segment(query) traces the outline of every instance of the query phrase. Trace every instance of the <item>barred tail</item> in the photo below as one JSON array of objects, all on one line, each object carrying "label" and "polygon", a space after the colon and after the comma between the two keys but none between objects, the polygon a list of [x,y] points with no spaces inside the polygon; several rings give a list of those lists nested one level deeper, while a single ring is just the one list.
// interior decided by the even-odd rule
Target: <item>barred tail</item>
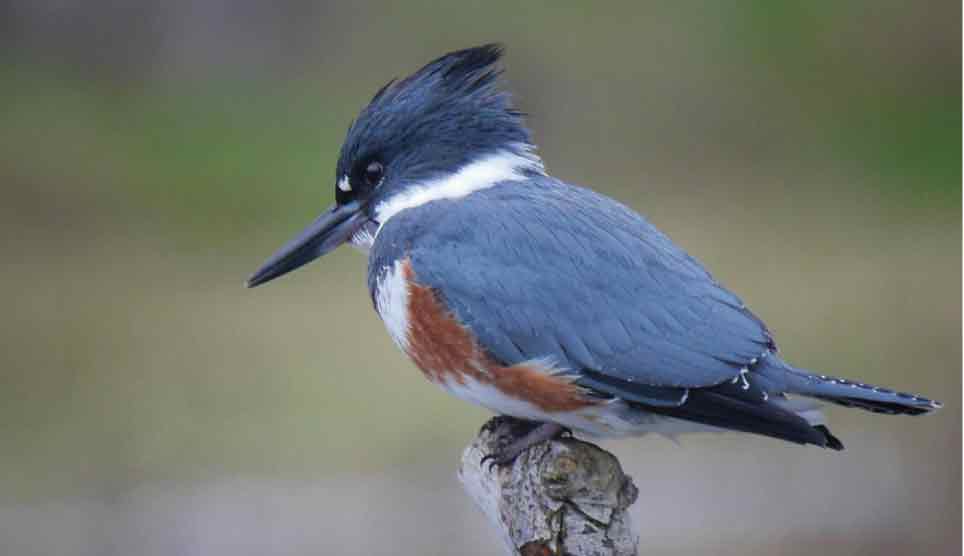
[{"label": "barred tail", "polygon": [[789,392],[823,400],[848,407],[855,407],[878,413],[916,415],[927,414],[942,407],[942,403],[917,395],[905,393],[841,378],[811,374],[801,369],[789,367],[787,371],[787,388]]}]

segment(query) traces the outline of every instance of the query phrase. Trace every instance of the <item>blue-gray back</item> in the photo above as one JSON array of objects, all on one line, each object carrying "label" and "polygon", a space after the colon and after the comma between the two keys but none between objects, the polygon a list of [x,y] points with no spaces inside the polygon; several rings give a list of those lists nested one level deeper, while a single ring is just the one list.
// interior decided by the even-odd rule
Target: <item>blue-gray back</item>
[{"label": "blue-gray back", "polygon": [[378,270],[398,257],[409,256],[418,281],[435,289],[462,323],[470,328],[493,357],[507,365],[547,357],[557,365],[577,373],[586,370],[642,385],[696,387],[718,384],[739,374],[740,369],[775,347],[765,325],[743,305],[742,300],[719,285],[705,269],[641,216],[608,197],[545,176],[521,182],[505,183],[458,200],[437,201],[399,213],[386,223],[378,236],[370,258],[369,283],[372,287]]}]

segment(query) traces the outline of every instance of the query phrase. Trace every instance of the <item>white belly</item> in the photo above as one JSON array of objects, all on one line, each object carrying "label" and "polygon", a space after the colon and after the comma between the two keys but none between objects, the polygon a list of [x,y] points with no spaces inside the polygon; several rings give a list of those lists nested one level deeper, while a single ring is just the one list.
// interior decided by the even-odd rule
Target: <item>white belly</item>
[{"label": "white belly", "polygon": [[546,412],[525,401],[505,395],[494,386],[467,379],[461,384],[451,381],[440,384],[446,391],[458,398],[478,405],[498,414],[540,422],[555,422],[573,430],[594,436],[607,437],[635,436],[652,433],[673,437],[681,433],[719,431],[720,429],[688,421],[650,413],[631,407],[622,400],[616,399],[578,410],[562,412]]}]

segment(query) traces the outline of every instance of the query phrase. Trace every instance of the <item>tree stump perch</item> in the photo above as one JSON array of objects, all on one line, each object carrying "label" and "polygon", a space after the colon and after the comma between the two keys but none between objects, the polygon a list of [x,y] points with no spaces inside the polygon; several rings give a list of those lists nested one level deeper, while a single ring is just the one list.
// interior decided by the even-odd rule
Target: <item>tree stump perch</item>
[{"label": "tree stump perch", "polygon": [[628,509],[636,500],[638,492],[630,477],[624,474],[617,458],[593,444],[572,438],[562,438],[534,445],[523,453],[509,466],[501,468],[481,464],[481,459],[512,440],[512,425],[507,419],[495,418],[485,425],[475,440],[464,450],[458,475],[464,489],[499,532],[510,554],[526,556],[621,556],[637,554],[638,537],[633,529]]}]

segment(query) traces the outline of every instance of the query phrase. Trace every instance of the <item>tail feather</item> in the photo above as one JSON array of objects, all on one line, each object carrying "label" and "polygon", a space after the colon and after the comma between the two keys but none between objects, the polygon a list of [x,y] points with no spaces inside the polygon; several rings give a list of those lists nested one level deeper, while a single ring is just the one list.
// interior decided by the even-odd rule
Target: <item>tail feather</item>
[{"label": "tail feather", "polygon": [[[715,428],[735,430],[767,436],[801,444],[810,444],[841,451],[845,446],[828,430],[817,403],[804,397],[867,410],[879,413],[917,415],[929,413],[943,407],[940,403],[921,396],[899,392],[850,380],[813,374],[792,366],[772,354],[748,367],[743,367],[735,376],[716,385],[698,388],[685,388],[647,385],[623,380],[584,369],[579,384],[601,394],[618,398],[646,412],[704,424]],[[803,397],[787,397],[786,394],[795,394]]]},{"label": "tail feather", "polygon": [[786,408],[775,399],[751,399],[745,396],[726,391],[724,385],[710,388],[691,389],[685,403],[679,406],[658,406],[638,404],[648,412],[665,415],[718,427],[767,436],[801,444],[811,444],[835,450],[843,450],[843,444],[822,424],[812,425],[805,418]]},{"label": "tail feather", "polygon": [[918,415],[930,413],[942,407],[942,403],[917,395],[900,392],[847,379],[811,374],[800,369],[790,368],[787,371],[787,391],[793,393],[818,399],[848,407],[855,407],[881,414],[895,414]]},{"label": "tail feather", "polygon": [[844,449],[843,443],[831,433],[827,426],[823,425],[817,425],[812,427],[823,434],[825,438],[827,448],[839,451]]}]

